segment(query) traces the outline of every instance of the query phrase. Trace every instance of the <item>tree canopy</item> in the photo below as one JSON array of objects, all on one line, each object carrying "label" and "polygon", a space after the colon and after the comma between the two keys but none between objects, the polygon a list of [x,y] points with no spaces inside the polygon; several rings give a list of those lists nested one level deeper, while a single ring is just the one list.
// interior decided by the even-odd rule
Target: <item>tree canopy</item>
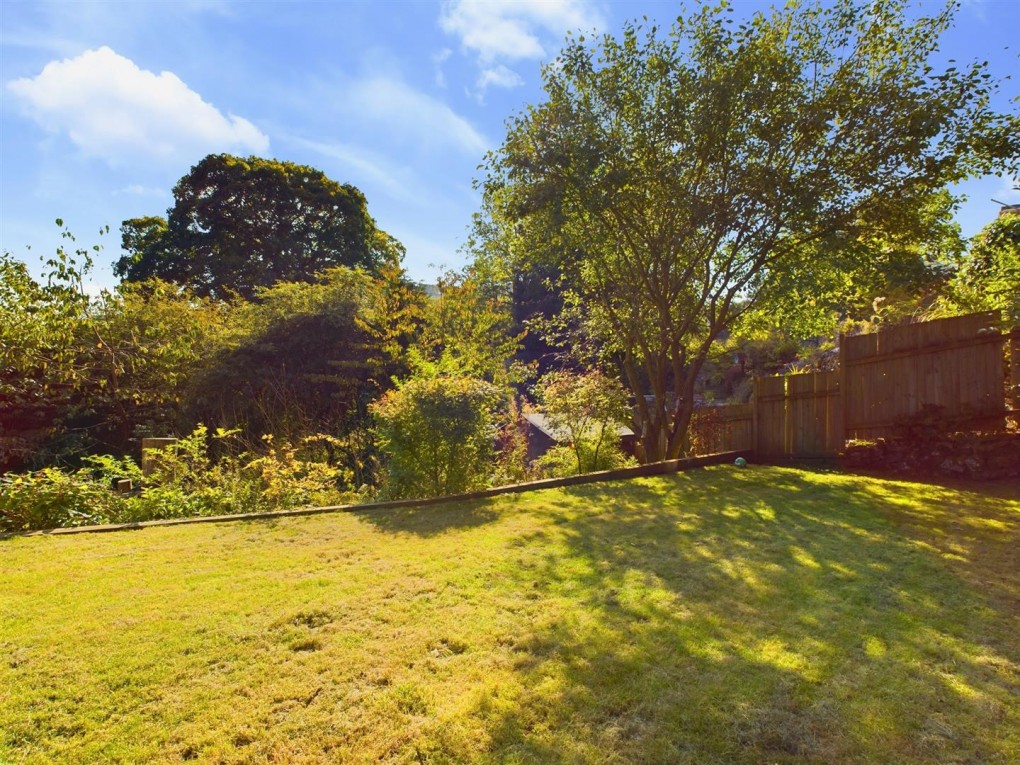
[{"label": "tree canopy", "polygon": [[595,44],[573,39],[542,75],[546,100],[509,121],[505,144],[488,157],[484,207],[511,258],[570,252],[567,303],[583,306],[579,314],[588,332],[619,357],[638,407],[646,459],[676,457],[682,452],[693,406],[694,383],[714,341],[744,315],[784,295],[775,288],[780,279],[825,268],[846,268],[854,251],[839,244],[890,229],[949,183],[975,173],[1018,164],[1018,116],[998,114],[987,105],[997,85],[981,64],[935,70],[931,61],[941,34],[950,26],[955,5],[931,17],[909,20],[901,0],[840,1],[791,4],[736,25],[724,4],[683,13],[667,32],[630,23],[619,40],[608,35]]},{"label": "tree canopy", "polygon": [[243,158],[220,154],[207,156],[175,185],[175,202],[166,219],[150,216],[123,221],[121,232],[125,254],[114,266],[115,273],[129,282],[156,277],[189,287],[200,296],[222,297],[232,293],[251,299],[259,287],[267,287],[281,281],[312,281],[316,273],[332,266],[362,267],[374,272],[387,261],[398,261],[404,251],[397,241],[379,229],[368,212],[366,197],[353,185],[337,183],[313,167],[255,157]]},{"label": "tree canopy", "polygon": [[1004,211],[972,239],[970,249],[950,287],[948,298],[956,307],[971,311],[988,310],[1000,311],[1007,322],[1014,326],[1020,326],[1020,210],[1009,209]]}]

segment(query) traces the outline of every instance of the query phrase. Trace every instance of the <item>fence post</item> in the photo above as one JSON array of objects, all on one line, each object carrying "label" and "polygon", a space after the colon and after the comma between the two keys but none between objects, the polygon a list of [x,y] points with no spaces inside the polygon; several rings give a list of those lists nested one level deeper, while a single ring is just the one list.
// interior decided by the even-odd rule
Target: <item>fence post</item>
[{"label": "fence post", "polygon": [[1010,386],[1008,389],[1007,399],[1009,403],[1009,407],[1015,412],[1020,411],[1020,327],[1015,327],[1008,333],[1008,340],[1010,351]]},{"label": "fence post", "polygon": [[848,428],[849,421],[848,414],[848,371],[846,337],[845,333],[840,332],[839,338],[838,379],[839,395],[837,401],[838,411],[836,419],[841,430],[841,454],[845,449],[846,441],[849,437]]},{"label": "fence post", "polygon": [[752,424],[751,445],[753,458],[757,463],[759,452],[759,446],[758,439],[759,435],[758,416],[759,409],[758,406],[758,390],[759,386],[758,382],[759,378],[755,377],[752,379],[751,416]]},{"label": "fence post", "polygon": [[141,448],[141,464],[143,476],[148,476],[153,472],[154,463],[153,452],[172,447],[178,443],[178,438],[167,438],[143,438]]},{"label": "fence post", "polygon": [[796,444],[794,429],[794,418],[790,412],[790,398],[794,398],[789,390],[789,375],[784,373],[781,377],[782,381],[782,455],[783,459],[788,459],[790,455],[794,454],[794,448]]}]

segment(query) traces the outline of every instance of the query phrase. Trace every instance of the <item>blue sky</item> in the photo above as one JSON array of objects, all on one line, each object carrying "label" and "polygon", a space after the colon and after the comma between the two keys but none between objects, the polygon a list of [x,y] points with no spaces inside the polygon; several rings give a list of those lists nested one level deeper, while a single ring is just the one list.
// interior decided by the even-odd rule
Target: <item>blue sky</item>
[{"label": "blue sky", "polygon": [[[61,242],[53,219],[61,216],[83,245],[103,244],[92,281],[100,287],[116,283],[108,264],[119,256],[119,225],[124,218],[166,213],[174,183],[208,152],[253,154],[313,165],[338,181],[353,183],[364,191],[376,222],[407,246],[406,266],[413,277],[432,280],[441,266],[456,267],[464,262],[459,250],[479,200],[471,185],[486,150],[500,145],[506,117],[541,99],[540,65],[555,56],[568,30],[617,32],[625,20],[643,16],[666,25],[679,13],[679,3],[584,0],[273,2],[182,0],[174,2],[27,2],[1,0],[0,21],[0,246],[35,266]],[[999,109],[1016,109],[1020,88],[1020,3],[1015,0],[968,0],[958,14],[956,27],[943,39],[942,56],[963,61],[988,60],[996,77],[1014,75],[997,98]],[[974,234],[998,212],[990,198],[1020,203],[1010,179],[988,178],[968,183],[960,190],[969,196],[958,217],[966,235]],[[736,0],[737,14],[749,14],[769,3]],[[937,4],[923,1],[918,7],[932,12]],[[111,232],[101,238],[96,232],[107,224]]]}]

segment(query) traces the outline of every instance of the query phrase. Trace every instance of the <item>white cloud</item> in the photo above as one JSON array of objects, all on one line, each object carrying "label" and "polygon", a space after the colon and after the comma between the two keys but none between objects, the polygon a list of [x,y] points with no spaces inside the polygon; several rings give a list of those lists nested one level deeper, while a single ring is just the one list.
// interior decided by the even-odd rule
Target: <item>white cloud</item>
[{"label": "white cloud", "polygon": [[217,151],[265,153],[269,147],[269,138],[248,120],[232,115],[225,116],[171,72],[154,73],[140,68],[132,61],[104,46],[64,60],[49,62],[37,77],[14,80],[7,84],[8,90],[21,101],[26,113],[48,131],[65,134],[86,154],[99,157],[116,166],[138,156],[171,161],[191,160],[200,155]]},{"label": "white cloud", "polygon": [[435,81],[438,86],[444,89],[447,85],[443,66],[453,52],[448,48],[444,48],[432,57],[435,68]]},{"label": "white cloud", "polygon": [[475,95],[481,102],[489,86],[511,88],[523,84],[522,77],[501,62],[550,59],[563,43],[568,31],[586,33],[595,31],[605,26],[604,16],[592,0],[490,0],[444,0],[439,21],[444,31],[459,38],[463,49],[476,54],[480,70]]},{"label": "white cloud", "polygon": [[353,80],[347,93],[348,107],[362,119],[368,119],[380,125],[395,138],[423,143],[428,148],[451,145],[464,153],[479,155],[487,150],[488,144],[484,137],[466,120],[440,101],[411,87],[401,80],[385,75],[374,75]]},{"label": "white cloud", "polygon": [[146,186],[139,184],[131,184],[114,192],[117,194],[130,196],[164,198],[168,198],[172,195],[164,188]]},{"label": "white cloud", "polygon": [[480,91],[484,92],[484,90],[490,86],[494,86],[506,88],[511,88],[523,85],[523,79],[514,71],[503,65],[497,65],[497,66],[484,69],[480,74],[476,84]]},{"label": "white cloud", "polygon": [[440,17],[440,26],[445,32],[458,36],[464,48],[475,52],[484,66],[502,58],[506,60],[539,59],[549,55],[546,46],[549,37],[553,38],[552,43],[558,47],[567,31],[589,31],[604,26],[603,16],[589,0],[503,0],[497,3],[490,0],[445,0]]}]

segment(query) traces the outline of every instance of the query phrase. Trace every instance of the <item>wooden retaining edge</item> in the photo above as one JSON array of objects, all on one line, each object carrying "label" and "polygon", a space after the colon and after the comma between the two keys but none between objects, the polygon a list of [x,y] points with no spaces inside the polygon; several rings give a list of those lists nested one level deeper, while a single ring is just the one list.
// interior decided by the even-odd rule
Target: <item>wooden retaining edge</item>
[{"label": "wooden retaining edge", "polygon": [[342,512],[358,512],[389,509],[423,507],[561,487],[670,474],[694,468],[730,462],[738,457],[752,458],[751,450],[740,450],[660,462],[632,467],[537,481],[492,488],[478,491],[431,498],[401,500],[276,511],[169,519],[120,524],[108,524],[0,534],[0,539],[17,537],[50,536],[125,531],[167,526],[244,521],[254,521]]}]

